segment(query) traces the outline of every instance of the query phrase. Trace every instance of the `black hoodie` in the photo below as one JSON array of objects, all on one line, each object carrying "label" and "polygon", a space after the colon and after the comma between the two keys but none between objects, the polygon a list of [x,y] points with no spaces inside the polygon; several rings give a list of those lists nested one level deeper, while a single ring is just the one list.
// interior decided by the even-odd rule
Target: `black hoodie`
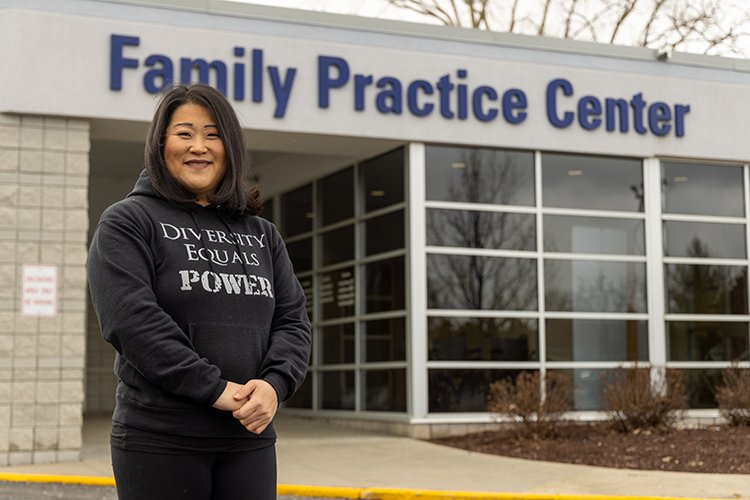
[{"label": "black hoodie", "polygon": [[[230,380],[242,385],[251,379],[263,379],[275,388],[280,402],[289,398],[304,380],[308,364],[311,336],[303,292],[296,278],[284,244],[274,225],[256,216],[231,217],[218,206],[179,206],[158,195],[144,170],[129,197],[106,209],[92,239],[87,267],[92,298],[104,339],[116,348],[115,371],[119,379],[113,420],[139,430],[183,436],[257,438],[227,412],[211,408]],[[259,437],[275,437],[271,425]]]}]

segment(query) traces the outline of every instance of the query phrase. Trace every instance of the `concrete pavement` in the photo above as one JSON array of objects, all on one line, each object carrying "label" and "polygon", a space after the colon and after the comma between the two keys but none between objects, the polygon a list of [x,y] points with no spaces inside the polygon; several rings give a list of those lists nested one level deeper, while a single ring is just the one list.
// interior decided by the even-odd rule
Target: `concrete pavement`
[{"label": "concrete pavement", "polygon": [[[279,484],[363,488],[388,488],[479,492],[536,493],[572,495],[656,496],[677,497],[750,499],[750,475],[709,474],[651,471],[637,471],[533,461],[487,455],[441,446],[414,439],[349,428],[318,420],[282,415],[277,416]],[[0,473],[52,474],[111,477],[108,441],[109,419],[87,419],[84,428],[84,444],[81,462],[0,467]]]}]

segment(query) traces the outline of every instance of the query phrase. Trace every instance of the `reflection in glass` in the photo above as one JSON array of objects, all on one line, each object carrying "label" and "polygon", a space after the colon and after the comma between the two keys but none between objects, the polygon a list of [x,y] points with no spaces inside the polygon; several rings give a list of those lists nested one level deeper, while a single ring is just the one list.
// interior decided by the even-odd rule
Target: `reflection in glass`
[{"label": "reflection in glass", "polygon": [[287,251],[292,262],[295,272],[302,272],[312,270],[312,238],[304,238],[304,239],[289,243],[286,244]]},{"label": "reflection in glass", "polygon": [[363,409],[367,411],[381,411],[402,412],[406,412],[406,370],[402,368],[397,369],[377,370],[366,370],[362,371],[363,383],[365,389],[363,401]]},{"label": "reflection in glass", "polygon": [[403,147],[395,150],[362,163],[360,167],[360,175],[362,180],[364,205],[365,213],[404,201],[404,152]]},{"label": "reflection in glass", "polygon": [[355,375],[353,371],[322,371],[318,373],[321,381],[320,395],[321,409],[351,410],[355,410]]},{"label": "reflection in glass", "polygon": [[576,260],[546,260],[544,264],[546,289],[545,294],[546,310],[554,311],[599,312],[646,312],[645,264],[641,263]]},{"label": "reflection in glass", "polygon": [[322,317],[326,319],[350,316],[354,315],[355,293],[355,283],[354,270],[351,266],[347,268],[323,273],[319,277],[319,298],[322,309]]},{"label": "reflection in glass", "polygon": [[749,346],[748,322],[681,322],[669,321],[667,325],[667,349],[670,361],[729,361],[738,360],[745,361],[750,360],[748,352]]},{"label": "reflection in glass", "polygon": [[533,206],[535,202],[534,191],[534,164],[533,153],[473,148],[464,148],[432,145],[426,147],[426,196],[428,200],[484,203]]},{"label": "reflection in glass", "polygon": [[546,319],[547,361],[648,361],[648,333],[646,321],[634,320],[565,319]]},{"label": "reflection in glass", "polygon": [[339,221],[354,217],[354,172],[352,166],[318,181],[318,198],[320,222],[321,226],[325,226]]},{"label": "reflection in glass", "polygon": [[312,276],[307,276],[303,277],[298,277],[299,281],[304,293],[306,301],[305,308],[309,319],[313,322],[314,299],[314,295],[313,280]]},{"label": "reflection in glass", "polygon": [[572,405],[574,410],[579,411],[596,411],[605,410],[606,404],[603,395],[603,390],[613,379],[615,371],[610,369],[563,369],[549,371],[560,373],[570,377],[573,382],[574,389]]},{"label": "reflection in glass", "polygon": [[671,221],[664,221],[665,255],[679,257],[730,258],[745,258],[746,254],[745,231],[745,224],[725,224]]},{"label": "reflection in glass", "polygon": [[291,408],[297,408],[312,409],[312,376],[311,372],[308,372],[305,379],[300,387],[290,399],[283,403],[283,406]]},{"label": "reflection in glass", "polygon": [[633,159],[544,153],[542,157],[543,203],[545,207],[553,207],[587,209],[612,210],[643,212],[643,178],[641,161]]},{"label": "reflection in glass", "polygon": [[509,377],[514,380],[522,370],[489,370],[483,369],[479,370],[463,369],[429,369],[428,374],[428,394],[429,400],[428,405],[430,413],[439,412],[486,412],[486,400],[490,384]]},{"label": "reflection in glass", "polygon": [[741,166],[716,165],[673,162],[663,162],[662,169],[663,206],[665,213],[693,214],[742,217],[744,212],[743,172]]},{"label": "reflection in glass", "polygon": [[683,372],[685,376],[685,383],[687,391],[689,408],[717,408],[718,404],[715,398],[715,388],[721,384],[722,376],[722,370],[716,369],[684,369]]},{"label": "reflection in glass", "polygon": [[324,233],[320,236],[321,246],[320,245],[321,253],[321,265],[323,266],[354,259],[354,225],[350,225]]},{"label": "reflection in glass", "polygon": [[405,285],[404,256],[365,264],[365,308],[368,313],[384,311],[401,310],[405,308]]},{"label": "reflection in glass", "polygon": [[704,314],[748,314],[747,295],[747,268],[738,266],[667,264],[665,268],[665,276],[667,300],[667,309],[669,313]]},{"label": "reflection in glass", "polygon": [[536,261],[532,259],[504,258],[492,257],[452,255],[427,255],[428,308],[457,309],[518,310],[532,310],[537,308],[537,294]]},{"label": "reflection in glass", "polygon": [[353,323],[346,324],[334,325],[321,328],[321,338],[322,342],[321,357],[321,364],[333,364],[354,363],[355,341],[355,328]]},{"label": "reflection in glass", "polygon": [[281,216],[283,233],[285,237],[290,237],[299,234],[311,231],[313,227],[312,188],[312,184],[309,184],[281,196]]},{"label": "reflection in glass", "polygon": [[502,213],[496,212],[455,210],[427,209],[427,245],[520,250],[536,250],[535,214]]},{"label": "reflection in glass", "polygon": [[428,360],[462,361],[467,360],[486,361],[538,361],[538,320],[514,318],[459,318],[429,317],[428,322]]},{"label": "reflection in glass", "polygon": [[273,223],[274,211],[274,198],[263,199],[263,207],[260,216],[261,217]]},{"label": "reflection in glass", "polygon": [[644,235],[644,221],[633,219],[617,219],[611,218],[544,215],[544,250],[550,252],[593,253],[607,254],[640,255],[645,254]]},{"label": "reflection in glass", "polygon": [[363,340],[362,345],[363,352],[362,359],[366,362],[399,361],[406,360],[406,350],[405,317],[394,318],[368,321],[362,322],[361,327],[362,336]]},{"label": "reflection in glass", "polygon": [[364,222],[365,248],[365,254],[367,256],[388,251],[404,248],[405,244],[404,217],[404,211],[400,210],[388,214],[370,219]]}]

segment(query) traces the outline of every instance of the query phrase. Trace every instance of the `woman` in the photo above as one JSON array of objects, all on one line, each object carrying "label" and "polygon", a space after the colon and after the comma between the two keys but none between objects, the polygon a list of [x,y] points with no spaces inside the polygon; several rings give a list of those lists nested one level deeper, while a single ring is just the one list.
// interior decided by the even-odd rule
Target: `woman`
[{"label": "woman", "polygon": [[291,396],[305,378],[310,350],[310,329],[303,292],[295,276],[283,242],[273,225],[257,216],[262,206],[258,188],[246,188],[249,166],[242,133],[236,114],[222,94],[207,85],[171,87],[162,97],[150,126],[145,151],[145,167],[130,195],[104,211],[91,242],[88,269],[91,293],[103,336],[117,351],[115,369],[119,379],[111,438],[112,459],[119,499],[259,499],[276,498],[275,434],[271,423],[279,404]]}]

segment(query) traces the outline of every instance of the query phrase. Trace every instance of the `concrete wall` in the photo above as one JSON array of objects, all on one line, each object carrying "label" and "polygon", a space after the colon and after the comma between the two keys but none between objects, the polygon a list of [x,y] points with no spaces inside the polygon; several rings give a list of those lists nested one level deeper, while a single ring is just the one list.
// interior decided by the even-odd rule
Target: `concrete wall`
[{"label": "concrete wall", "polygon": [[[89,123],[85,120],[0,114],[0,464],[21,464],[76,460],[80,457],[85,354],[86,274],[85,269],[88,222]],[[21,268],[22,264],[47,264],[58,266],[57,316],[52,317],[28,317],[20,314]]]}]

